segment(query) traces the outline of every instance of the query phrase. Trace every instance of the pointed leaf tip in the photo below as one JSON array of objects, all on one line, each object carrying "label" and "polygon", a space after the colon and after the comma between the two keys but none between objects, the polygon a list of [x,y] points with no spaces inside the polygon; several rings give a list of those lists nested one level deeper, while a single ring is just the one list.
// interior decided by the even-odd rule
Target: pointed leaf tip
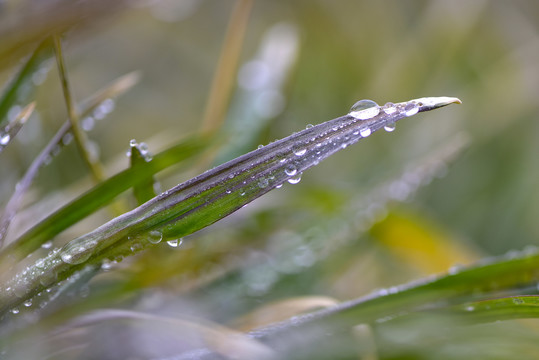
[{"label": "pointed leaf tip", "polygon": [[419,111],[420,112],[433,110],[442,107],[452,104],[462,104],[461,100],[455,97],[442,97],[432,97],[418,98],[411,101],[416,103],[420,106]]}]

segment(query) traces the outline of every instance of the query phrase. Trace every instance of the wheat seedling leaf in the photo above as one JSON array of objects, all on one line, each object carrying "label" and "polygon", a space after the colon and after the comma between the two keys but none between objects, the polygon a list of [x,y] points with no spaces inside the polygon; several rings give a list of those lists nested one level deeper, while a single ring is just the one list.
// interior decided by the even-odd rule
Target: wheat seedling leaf
[{"label": "wheat seedling leaf", "polygon": [[395,122],[407,117],[454,103],[461,103],[457,98],[440,97],[436,98],[423,98],[395,104],[390,103],[380,107],[371,101],[359,101],[348,114],[306,129],[232,160],[168,190],[133,210],[114,219],[91,232],[71,241],[59,250],[53,252],[25,270],[4,283],[5,287],[0,293],[0,312],[5,311],[71,275],[85,266],[97,263],[111,257],[131,255],[134,243],[142,241],[136,250],[152,246],[153,242],[143,240],[151,232],[168,241],[172,241],[206,227],[230,214],[271,190],[280,186],[287,181],[293,184],[299,182],[298,175],[339,151],[380,129],[394,126]]}]

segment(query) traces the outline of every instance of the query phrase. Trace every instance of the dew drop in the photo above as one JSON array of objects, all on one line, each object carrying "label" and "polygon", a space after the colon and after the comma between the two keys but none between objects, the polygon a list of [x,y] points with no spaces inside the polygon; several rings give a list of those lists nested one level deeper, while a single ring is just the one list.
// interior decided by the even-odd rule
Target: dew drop
[{"label": "dew drop", "polygon": [[155,244],[160,243],[163,237],[163,236],[161,232],[157,230],[153,230],[148,233],[148,242]]},{"label": "dew drop", "polygon": [[71,264],[79,264],[84,262],[89,259],[91,253],[86,247],[82,246],[69,246],[69,243],[65,248],[65,249],[61,255],[61,259],[66,263]]},{"label": "dew drop", "polygon": [[302,172],[298,173],[294,176],[288,179],[287,181],[291,184],[296,184],[300,182],[301,180]]},{"label": "dew drop", "polygon": [[140,243],[136,242],[137,243],[133,243],[130,247],[131,252],[135,253],[136,252],[142,249],[142,245]]},{"label": "dew drop", "polygon": [[179,238],[181,239],[176,239],[167,241],[168,246],[169,246],[173,248],[177,248],[182,244],[183,240],[183,239]]},{"label": "dew drop", "polygon": [[304,148],[297,147],[293,149],[293,153],[297,156],[301,156],[305,155],[305,154],[307,150],[308,149]]},{"label": "dew drop", "polygon": [[282,183],[277,185],[274,187],[277,189],[281,188],[283,184]]},{"label": "dew drop", "polygon": [[68,145],[72,142],[73,138],[73,134],[71,132],[67,132],[62,138],[62,142],[64,146]]},{"label": "dew drop", "polygon": [[32,300],[30,299],[28,300],[27,300],[22,304],[26,307],[30,307],[32,304]]},{"label": "dew drop", "polygon": [[259,145],[258,145],[257,149],[261,149],[265,146],[261,144]]},{"label": "dew drop", "polygon": [[95,124],[95,120],[92,116],[88,116],[81,121],[81,125],[82,129],[86,131],[90,131],[94,128]]},{"label": "dew drop", "polygon": [[359,129],[360,135],[363,137],[368,137],[371,133],[371,129],[367,126],[366,126]]},{"label": "dew drop", "polygon": [[364,120],[372,118],[379,114],[380,109],[377,103],[371,100],[360,100],[353,105],[350,110],[349,115],[355,118],[360,120]]},{"label": "dew drop", "polygon": [[129,143],[129,144],[131,147],[135,147],[137,144],[137,143],[136,139],[131,139]]},{"label": "dew drop", "polygon": [[290,164],[286,166],[284,172],[285,170],[286,175],[291,176],[292,176],[296,175],[297,171],[296,165]]},{"label": "dew drop", "polygon": [[0,145],[7,145],[9,142],[11,138],[9,134],[2,134],[4,135],[0,135]]},{"label": "dew drop", "polygon": [[113,265],[113,262],[107,259],[103,260],[103,261],[101,265],[101,269],[104,271],[107,271],[111,269]]},{"label": "dew drop", "polygon": [[419,110],[419,106],[418,104],[414,102],[410,102],[405,105],[404,110],[406,116],[411,116],[417,114]]},{"label": "dew drop", "polygon": [[11,313],[14,314],[18,314],[20,311],[18,307],[15,307],[11,309]]},{"label": "dew drop", "polygon": [[384,130],[387,132],[391,132],[395,130],[396,126],[395,122],[390,122],[388,123],[384,126]]},{"label": "dew drop", "polygon": [[267,178],[260,178],[258,182],[258,187],[264,189],[262,188],[266,188],[269,184],[269,182]]},{"label": "dew drop", "polygon": [[382,108],[383,112],[389,115],[394,114],[397,110],[397,109],[394,103],[390,102],[387,102]]},{"label": "dew drop", "polygon": [[315,125],[311,124],[307,124],[306,127],[306,129],[309,129],[313,127]]},{"label": "dew drop", "polygon": [[48,241],[44,243],[40,246],[44,249],[48,249],[52,247],[52,241]]}]

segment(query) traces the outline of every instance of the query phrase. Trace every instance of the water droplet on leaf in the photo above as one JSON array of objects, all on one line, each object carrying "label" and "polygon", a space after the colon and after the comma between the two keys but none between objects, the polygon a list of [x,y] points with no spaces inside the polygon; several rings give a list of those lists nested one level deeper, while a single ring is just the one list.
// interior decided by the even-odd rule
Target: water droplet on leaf
[{"label": "water droplet on leaf", "polygon": [[148,242],[155,244],[156,244],[162,241],[163,236],[161,232],[156,230],[153,230],[148,233]]},{"label": "water droplet on leaf", "polygon": [[380,109],[377,103],[371,100],[360,100],[353,105],[350,110],[349,115],[355,118],[360,120],[364,120],[372,118],[379,114]]},{"label": "water droplet on leaf", "polygon": [[52,241],[48,241],[44,243],[40,246],[44,249],[48,249],[52,247]]},{"label": "water droplet on leaf", "polygon": [[297,169],[295,165],[291,164],[290,164],[285,167],[285,171],[286,175],[290,176],[294,176],[297,172]]},{"label": "water droplet on leaf", "polygon": [[387,123],[384,127],[384,130],[388,132],[391,132],[395,130],[396,126],[395,122],[389,122],[391,123]]},{"label": "water droplet on leaf", "polygon": [[177,248],[182,244],[183,240],[184,239],[173,239],[175,240],[171,240],[167,241],[168,246],[172,247],[173,248]]},{"label": "water droplet on leaf", "polygon": [[302,147],[295,147],[294,146],[293,151],[296,156],[302,156],[306,153],[307,149]]},{"label": "water droplet on leaf", "polygon": [[91,252],[85,247],[81,245],[75,245],[75,246],[67,244],[64,248],[63,252],[61,256],[62,261],[69,264],[79,264],[84,262],[90,258]]},{"label": "water droplet on leaf", "polygon": [[298,173],[294,176],[288,179],[287,181],[291,184],[296,184],[300,182],[301,180],[302,172]]},{"label": "water droplet on leaf", "polygon": [[371,129],[367,126],[366,126],[359,129],[360,135],[363,137],[368,137],[371,133]]},{"label": "water droplet on leaf", "polygon": [[385,113],[389,115],[390,115],[396,112],[397,110],[394,103],[390,102],[387,102],[382,108]]},{"label": "water droplet on leaf", "polygon": [[414,102],[410,102],[405,105],[404,110],[406,116],[411,116],[417,114],[419,110],[419,106],[418,104]]}]

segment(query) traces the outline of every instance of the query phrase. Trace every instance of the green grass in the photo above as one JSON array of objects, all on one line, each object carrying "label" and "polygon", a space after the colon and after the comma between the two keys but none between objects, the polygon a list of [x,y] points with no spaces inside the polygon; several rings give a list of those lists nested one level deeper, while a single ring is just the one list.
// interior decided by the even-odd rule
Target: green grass
[{"label": "green grass", "polygon": [[[536,353],[539,256],[534,246],[501,255],[506,250],[533,244],[535,207],[528,204],[536,177],[533,103],[515,97],[512,113],[504,106],[511,84],[502,74],[514,74],[502,64],[488,66],[482,52],[502,57],[504,42],[487,31],[493,9],[468,6],[467,16],[451,26],[441,21],[452,11],[415,4],[411,13],[382,4],[329,6],[323,3],[275,5],[239,0],[235,4],[193,3],[193,20],[159,24],[146,18],[172,16],[175,10],[158,3],[144,10],[116,5],[111,18],[105,2],[61,12],[60,4],[47,4],[46,21],[22,34],[13,31],[34,16],[29,9],[13,8],[20,17],[0,32],[0,52],[6,81],[0,97],[0,134],[9,132],[9,140],[1,143],[0,234],[0,357],[10,359],[133,358],[188,359],[409,359],[510,358],[518,349],[520,357],[532,359]],[[143,38],[149,49],[156,45],[151,31],[172,31],[162,24],[180,28],[178,39],[164,39],[168,51],[132,56],[122,48],[105,68],[89,66],[116,41],[105,32]],[[363,29],[378,28],[377,20],[386,25],[374,39],[353,31],[352,21]],[[368,94],[381,104],[363,103],[367,107],[348,109],[358,94]],[[429,112],[460,100],[437,96],[450,91],[461,93],[465,105]],[[287,9],[290,22],[271,26],[272,10],[280,14]],[[202,24],[222,35],[229,22],[222,47],[203,30]],[[482,48],[469,52],[469,37],[482,39]],[[133,34],[133,24],[144,24],[146,36]],[[328,35],[329,28],[342,35],[345,45]],[[132,71],[129,59],[143,68],[120,77],[115,74]],[[229,20],[220,16],[209,22],[212,11],[230,14]],[[404,36],[400,44],[382,32]],[[29,142],[32,126],[42,129]],[[176,55],[183,66],[166,63]],[[56,60],[58,72],[46,73]],[[101,154],[95,153],[95,141],[101,145]],[[170,114],[169,105],[182,105]]]}]

